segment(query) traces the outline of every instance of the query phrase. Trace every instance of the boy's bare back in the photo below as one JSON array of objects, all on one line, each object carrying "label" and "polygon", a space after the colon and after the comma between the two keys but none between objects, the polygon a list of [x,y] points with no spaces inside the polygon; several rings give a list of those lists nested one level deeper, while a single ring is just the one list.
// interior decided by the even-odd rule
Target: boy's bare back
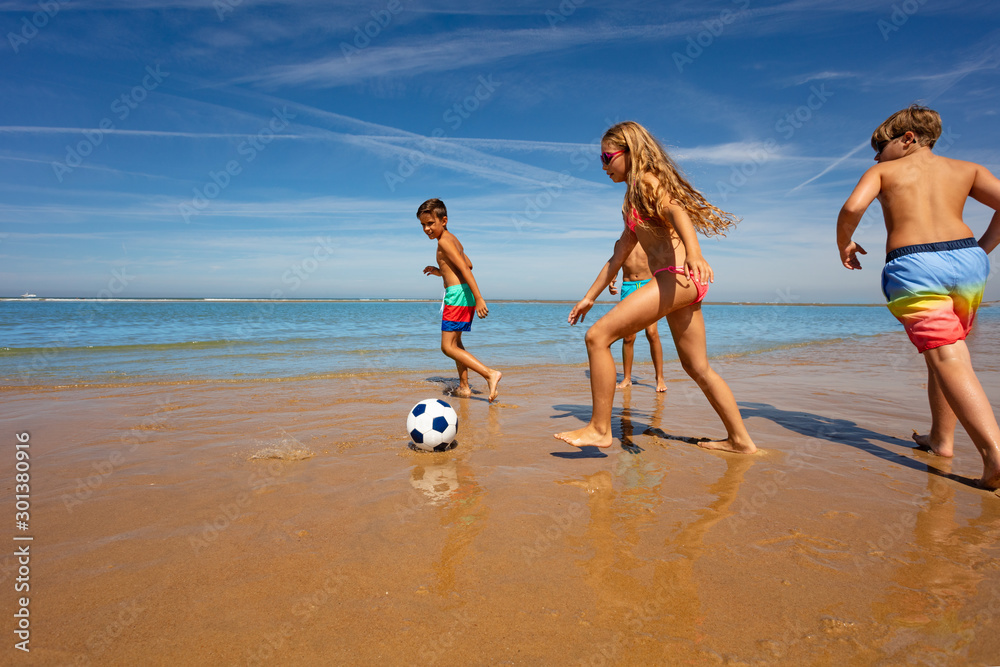
[{"label": "boy's bare back", "polygon": [[[891,152],[887,159],[868,171],[877,180],[878,198],[882,206],[887,232],[887,252],[904,246],[940,242],[972,237],[974,232],[963,222],[962,214],[967,198],[974,193],[979,165],[934,155],[929,147],[921,147],[908,155],[893,160]],[[887,147],[888,154],[894,147]]]}]

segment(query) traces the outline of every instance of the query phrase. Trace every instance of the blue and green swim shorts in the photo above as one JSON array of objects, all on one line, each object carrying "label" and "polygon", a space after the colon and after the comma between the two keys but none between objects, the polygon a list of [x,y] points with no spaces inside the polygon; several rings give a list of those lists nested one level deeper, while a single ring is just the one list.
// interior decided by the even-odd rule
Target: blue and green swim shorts
[{"label": "blue and green swim shorts", "polygon": [[470,331],[475,307],[475,299],[469,284],[464,284],[453,285],[446,288],[443,303],[441,331]]}]

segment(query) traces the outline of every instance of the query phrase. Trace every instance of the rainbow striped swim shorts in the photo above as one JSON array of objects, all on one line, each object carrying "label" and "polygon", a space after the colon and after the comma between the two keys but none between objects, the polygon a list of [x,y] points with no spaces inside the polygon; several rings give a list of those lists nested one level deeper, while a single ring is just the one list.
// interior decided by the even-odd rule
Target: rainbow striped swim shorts
[{"label": "rainbow striped swim shorts", "polygon": [[882,290],[891,313],[902,323],[907,334],[919,352],[964,340],[970,331],[983,295],[986,281],[989,274],[989,262],[986,253],[977,245],[975,237],[961,240],[906,246],[891,251],[887,256],[882,275]]},{"label": "rainbow striped swim shorts", "polygon": [[469,285],[464,283],[463,284],[453,285],[446,288],[443,303],[441,331],[471,331],[471,325],[475,308],[475,298]]}]

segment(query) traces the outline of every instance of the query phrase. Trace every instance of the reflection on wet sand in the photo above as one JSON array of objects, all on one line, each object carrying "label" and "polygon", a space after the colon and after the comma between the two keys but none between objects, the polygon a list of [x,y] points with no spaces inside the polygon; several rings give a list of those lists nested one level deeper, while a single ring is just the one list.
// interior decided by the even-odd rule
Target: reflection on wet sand
[{"label": "reflection on wet sand", "polygon": [[456,590],[456,573],[462,570],[462,564],[471,556],[471,545],[484,528],[489,511],[483,488],[478,484],[474,470],[467,462],[471,450],[487,439],[491,439],[499,428],[495,411],[488,411],[488,434],[484,434],[476,420],[470,418],[469,400],[455,399],[453,404],[459,419],[459,442],[454,449],[445,454],[432,454],[428,460],[418,460],[411,473],[411,485],[425,497],[430,505],[434,506],[441,526],[446,536],[440,558],[434,566],[438,581],[433,590],[441,596],[448,596]]},{"label": "reflection on wet sand", "polygon": [[[678,660],[684,658],[704,660],[705,656],[700,646],[705,637],[701,630],[702,617],[695,566],[703,553],[705,535],[721,520],[733,514],[732,507],[737,497],[746,472],[754,465],[756,459],[735,455],[725,455],[726,469],[718,480],[706,490],[716,498],[706,508],[699,510],[699,516],[683,528],[673,540],[668,540],[664,545],[667,555],[673,550],[674,556],[668,555],[654,565],[654,577],[647,595],[648,601],[645,606],[648,629],[651,639],[646,648],[637,645],[635,649],[658,650],[663,659]],[[661,648],[657,647],[656,637],[666,644]]]},{"label": "reflection on wet sand", "polygon": [[[661,664],[687,660],[704,660],[706,656],[699,648],[702,641],[698,576],[695,567],[704,549],[704,538],[715,525],[733,513],[732,508],[746,473],[756,462],[755,458],[724,455],[707,455],[724,458],[726,467],[720,478],[705,490],[715,498],[708,505],[695,511],[697,516],[664,542],[662,551],[650,560],[636,553],[645,525],[662,520],[662,514],[656,511],[670,491],[665,485],[666,476],[658,464],[641,456],[622,452],[613,472],[607,470],[564,482],[587,491],[590,520],[581,542],[590,549],[590,556],[579,563],[584,571],[584,579],[595,593],[597,613],[594,623],[612,630],[611,638],[595,644],[589,664]],[[622,419],[623,442],[631,444],[630,410],[626,404]]]},{"label": "reflection on wet sand", "polygon": [[421,465],[415,465],[411,474],[410,482],[412,487],[422,493],[432,505],[440,505],[455,493],[460,487],[456,464],[452,459],[444,463]]},{"label": "reflection on wet sand", "polygon": [[[956,484],[938,475],[928,475],[925,503],[916,515],[912,546],[898,558],[899,564],[883,597],[872,604],[872,614],[885,633],[876,642],[877,658],[895,664],[905,664],[908,656],[922,655],[927,664],[935,665],[996,663],[998,643],[994,623],[1000,607],[997,603],[1000,592],[1000,565],[986,552],[1000,539],[1000,507],[992,496],[982,495],[978,516],[965,520],[958,515],[955,502]],[[988,637],[980,636],[984,628],[989,628]],[[944,460],[939,465],[949,466],[950,461]]]}]

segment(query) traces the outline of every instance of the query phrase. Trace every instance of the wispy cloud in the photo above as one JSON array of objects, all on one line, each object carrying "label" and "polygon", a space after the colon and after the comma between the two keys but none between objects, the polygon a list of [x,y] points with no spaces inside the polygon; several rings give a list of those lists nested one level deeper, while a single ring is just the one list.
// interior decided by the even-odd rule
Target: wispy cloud
[{"label": "wispy cloud", "polygon": [[[1000,65],[1000,48],[990,44],[981,49],[975,49],[979,52],[952,68],[937,72],[899,77],[904,81],[928,82],[938,84],[934,92],[924,99],[923,103],[929,105],[953,88],[967,77],[975,73],[997,69]],[[866,141],[855,147],[842,156],[835,159],[818,173],[792,188],[787,194],[794,193],[832,171],[859,151],[871,145]]]},{"label": "wispy cloud", "polygon": [[[89,132],[112,135],[118,135],[142,137],[178,137],[194,139],[223,139],[246,138],[252,136],[257,133],[228,133],[196,132],[153,130],[131,130],[115,128],[73,127],[26,126],[0,126],[0,134],[79,134],[83,132]],[[293,139],[314,138],[296,134],[279,134],[271,133],[268,137],[280,139]]]},{"label": "wispy cloud", "polygon": [[841,157],[836,158],[816,175],[797,185],[785,194],[789,195],[801,189],[807,185],[815,181],[831,171],[850,158],[859,151],[870,146],[870,142],[863,142]]},{"label": "wispy cloud", "polygon": [[406,44],[367,47],[348,58],[342,53],[306,62],[272,67],[260,73],[238,78],[234,83],[254,83],[267,87],[333,87],[354,84],[374,77],[405,76],[477,67],[511,58],[523,59],[534,54],[569,49],[584,45],[633,39],[654,40],[681,35],[700,28],[698,23],[692,21],[669,24],[624,27],[603,25],[582,28],[494,30],[466,30],[450,34],[437,34],[430,43],[425,36],[413,38]]}]

